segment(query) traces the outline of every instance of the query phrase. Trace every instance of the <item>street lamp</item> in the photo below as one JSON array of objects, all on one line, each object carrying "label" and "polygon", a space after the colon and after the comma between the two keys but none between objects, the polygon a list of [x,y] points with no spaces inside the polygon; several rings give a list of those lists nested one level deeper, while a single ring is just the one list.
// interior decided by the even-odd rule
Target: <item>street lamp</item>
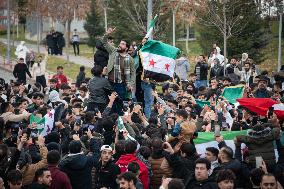
[{"label": "street lamp", "polygon": [[281,47],[282,43],[281,45],[282,41],[282,29],[283,9],[284,3],[283,0],[280,6],[279,15],[279,40],[278,55],[278,70],[279,72],[282,64],[282,45]]},{"label": "street lamp", "polygon": [[108,5],[110,0],[102,0],[104,12],[104,17],[105,27],[105,31],[107,31],[108,24],[107,21],[107,11]]}]

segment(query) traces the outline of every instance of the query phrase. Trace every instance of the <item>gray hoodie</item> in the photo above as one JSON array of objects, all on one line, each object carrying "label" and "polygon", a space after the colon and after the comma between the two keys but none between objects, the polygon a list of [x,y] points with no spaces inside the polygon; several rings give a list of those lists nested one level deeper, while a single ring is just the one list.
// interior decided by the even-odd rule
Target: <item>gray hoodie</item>
[{"label": "gray hoodie", "polygon": [[175,72],[180,79],[181,80],[187,80],[189,69],[190,71],[190,65],[188,59],[184,57],[180,57],[180,58],[176,60],[176,63]]}]

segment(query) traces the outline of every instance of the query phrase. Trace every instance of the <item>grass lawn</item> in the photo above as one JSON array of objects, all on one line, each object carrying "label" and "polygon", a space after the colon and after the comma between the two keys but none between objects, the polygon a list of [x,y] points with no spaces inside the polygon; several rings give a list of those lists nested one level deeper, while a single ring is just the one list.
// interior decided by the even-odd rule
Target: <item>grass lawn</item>
[{"label": "grass lawn", "polygon": [[[56,73],[56,70],[57,66],[62,65],[64,68],[64,73],[68,76],[66,77],[73,79],[71,80],[76,80],[76,77],[79,71],[80,65],[73,63],[72,62],[68,64],[66,60],[53,56],[49,56],[47,64],[47,70],[50,72]],[[1,43],[0,44],[0,56],[6,57],[6,53],[7,47],[5,44]],[[86,77],[91,77],[91,69],[86,67]],[[11,50],[11,55],[12,59],[16,59],[16,57],[14,53],[15,52],[15,48],[12,47]]]},{"label": "grass lawn", "polygon": [[[5,44],[0,42],[0,56],[6,57],[7,55],[7,45]],[[10,55],[12,59],[15,59],[16,57],[15,53],[14,55],[15,49],[16,48],[11,46],[11,50],[10,53],[11,51]]]},{"label": "grass lawn", "polygon": [[[80,44],[79,48],[80,52],[80,56],[83,56],[89,59],[93,59],[94,54],[93,52],[93,48],[88,46],[87,44]],[[73,46],[71,44],[70,47],[68,50],[69,54],[74,54]]]},{"label": "grass lawn", "polygon": [[[278,32],[279,22],[277,21],[273,21],[272,23],[271,21],[272,38],[270,42],[264,50],[263,48],[263,52],[264,52],[266,56],[266,60],[265,61],[261,63],[260,67],[262,70],[266,70],[270,73],[277,70],[278,58]],[[284,40],[282,35],[282,66],[284,63]]]},{"label": "grass lawn", "polygon": [[[75,82],[77,76],[79,72],[80,65],[78,65],[74,63],[70,62],[69,65],[66,60],[57,57],[51,56],[48,57],[47,70],[51,72],[56,73],[56,67],[60,65],[64,67],[64,72],[67,77],[73,79]],[[91,77],[91,69],[86,67],[86,77]]]}]

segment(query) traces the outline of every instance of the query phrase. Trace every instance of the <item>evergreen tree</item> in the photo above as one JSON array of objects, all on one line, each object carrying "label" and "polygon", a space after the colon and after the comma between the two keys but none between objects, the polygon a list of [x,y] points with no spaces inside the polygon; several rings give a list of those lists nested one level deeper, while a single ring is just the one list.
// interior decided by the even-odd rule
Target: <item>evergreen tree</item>
[{"label": "evergreen tree", "polygon": [[[257,63],[262,62],[265,57],[262,49],[268,44],[269,36],[267,29],[268,28],[267,23],[261,16],[256,5],[253,1],[249,0],[237,0],[243,4],[247,11],[242,11],[243,20],[242,21],[245,26],[239,33],[235,35],[228,39],[227,44],[227,48],[228,58],[236,55],[240,57],[243,52],[249,53],[249,58],[251,58]],[[219,45],[222,51],[223,41],[223,36],[221,32],[217,28],[213,26],[206,26],[198,23],[197,29],[200,35],[198,40],[204,52],[208,56],[212,49],[212,44],[215,43]],[[227,14],[240,14],[240,12],[237,13],[233,12],[227,12]],[[220,10],[220,18],[223,18],[222,13]],[[229,4],[232,1],[228,1]]]},{"label": "evergreen tree", "polygon": [[101,15],[99,13],[97,9],[97,5],[96,0],[92,0],[91,5],[90,11],[87,15],[86,20],[86,24],[85,22],[84,28],[87,32],[89,36],[88,43],[89,46],[94,47],[96,46],[96,38],[104,33],[104,27],[102,21]]}]

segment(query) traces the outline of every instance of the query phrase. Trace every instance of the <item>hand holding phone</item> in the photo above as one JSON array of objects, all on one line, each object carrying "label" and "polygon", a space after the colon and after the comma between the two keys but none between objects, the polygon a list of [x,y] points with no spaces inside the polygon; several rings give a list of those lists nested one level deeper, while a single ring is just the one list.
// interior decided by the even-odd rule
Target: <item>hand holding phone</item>
[{"label": "hand holding phone", "polygon": [[256,156],[255,158],[256,164],[256,168],[260,168],[262,166],[263,162],[263,158],[260,156]]}]

